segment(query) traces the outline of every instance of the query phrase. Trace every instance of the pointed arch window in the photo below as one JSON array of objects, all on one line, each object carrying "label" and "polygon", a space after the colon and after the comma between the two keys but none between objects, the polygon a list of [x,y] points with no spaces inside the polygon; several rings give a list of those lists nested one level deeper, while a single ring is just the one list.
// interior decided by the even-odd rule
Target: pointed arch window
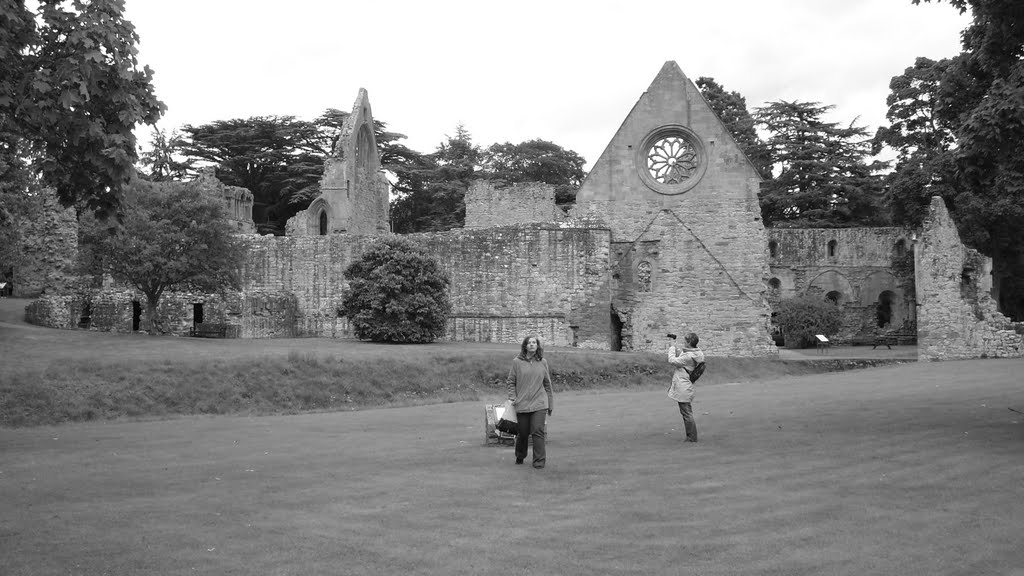
[{"label": "pointed arch window", "polygon": [[327,215],[325,211],[321,210],[319,218],[319,235],[327,235],[328,229],[328,220]]}]

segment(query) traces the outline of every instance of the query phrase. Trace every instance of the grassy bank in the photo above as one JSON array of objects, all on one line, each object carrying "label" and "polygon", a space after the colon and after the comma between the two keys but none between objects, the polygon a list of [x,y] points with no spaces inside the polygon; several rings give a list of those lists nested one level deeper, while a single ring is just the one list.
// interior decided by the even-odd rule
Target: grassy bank
[{"label": "grassy bank", "polygon": [[[0,372],[0,426],[13,427],[125,418],[159,418],[197,414],[283,414],[496,399],[504,395],[504,380],[512,354],[507,350],[427,346],[390,346],[357,343],[340,345],[329,354],[294,350],[260,356],[196,354],[168,349],[166,357],[122,358],[100,355],[94,358],[71,358]],[[666,388],[672,372],[660,355],[556,350],[548,351],[555,390]],[[886,363],[858,360],[786,361],[754,359],[712,358],[701,386],[826,372]],[[153,347],[160,347],[164,339],[153,339]]]}]

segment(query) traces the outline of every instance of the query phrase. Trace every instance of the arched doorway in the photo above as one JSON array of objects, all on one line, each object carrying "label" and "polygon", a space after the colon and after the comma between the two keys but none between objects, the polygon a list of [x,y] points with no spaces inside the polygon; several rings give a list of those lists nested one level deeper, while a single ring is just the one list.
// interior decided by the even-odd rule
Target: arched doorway
[{"label": "arched doorway", "polygon": [[878,328],[884,328],[890,326],[893,319],[893,305],[895,298],[895,294],[891,291],[887,291],[880,292],[876,308],[876,318]]}]

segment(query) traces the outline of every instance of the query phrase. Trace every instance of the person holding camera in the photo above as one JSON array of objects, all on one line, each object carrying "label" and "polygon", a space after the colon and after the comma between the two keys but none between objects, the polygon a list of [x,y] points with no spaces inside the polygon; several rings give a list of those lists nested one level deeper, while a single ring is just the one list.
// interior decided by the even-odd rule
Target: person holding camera
[{"label": "person holding camera", "polygon": [[691,332],[684,337],[684,346],[680,352],[676,347],[676,334],[669,334],[668,357],[669,363],[676,367],[668,393],[668,396],[677,402],[684,424],[686,436],[686,442],[698,442],[698,435],[692,409],[692,404],[695,394],[695,388],[691,376],[696,367],[705,362],[704,353],[697,347],[699,339],[695,333]]}]

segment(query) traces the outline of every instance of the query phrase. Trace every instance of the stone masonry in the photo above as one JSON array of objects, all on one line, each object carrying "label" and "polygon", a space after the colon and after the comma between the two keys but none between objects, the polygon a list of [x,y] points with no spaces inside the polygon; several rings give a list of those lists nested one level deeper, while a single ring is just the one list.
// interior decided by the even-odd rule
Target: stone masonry
[{"label": "stone masonry", "polygon": [[561,211],[555,208],[555,191],[553,186],[541,183],[526,183],[510,186],[499,187],[493,181],[477,180],[472,183],[465,196],[466,216],[464,228],[475,229],[534,223],[549,223],[557,220]]},{"label": "stone masonry", "polygon": [[666,62],[648,90],[641,96],[581,186],[571,216],[605,221],[611,231],[613,251],[611,264],[613,349],[662,350],[666,333],[698,332],[702,347],[711,355],[760,356],[778,353],[769,335],[770,310],[765,287],[769,271],[766,254],[767,236],[761,220],[757,194],[760,177],[696,87],[674,62]]},{"label": "stone masonry", "polygon": [[996,303],[991,296],[991,260],[962,244],[954,223],[941,197],[933,197],[915,252],[915,263],[918,309],[918,358],[924,360],[943,360],[994,357],[1024,357],[1024,323],[1011,321],[997,311]]},{"label": "stone masonry", "polygon": [[872,334],[878,331],[904,329],[913,334],[916,318],[912,270],[900,268],[899,263],[911,264],[913,256],[913,231],[892,227],[834,229],[768,229],[768,247],[771,276],[768,281],[769,298],[774,308],[781,300],[809,293],[834,301],[843,310],[843,327],[840,333],[827,335],[836,343],[847,343],[859,335]]}]

